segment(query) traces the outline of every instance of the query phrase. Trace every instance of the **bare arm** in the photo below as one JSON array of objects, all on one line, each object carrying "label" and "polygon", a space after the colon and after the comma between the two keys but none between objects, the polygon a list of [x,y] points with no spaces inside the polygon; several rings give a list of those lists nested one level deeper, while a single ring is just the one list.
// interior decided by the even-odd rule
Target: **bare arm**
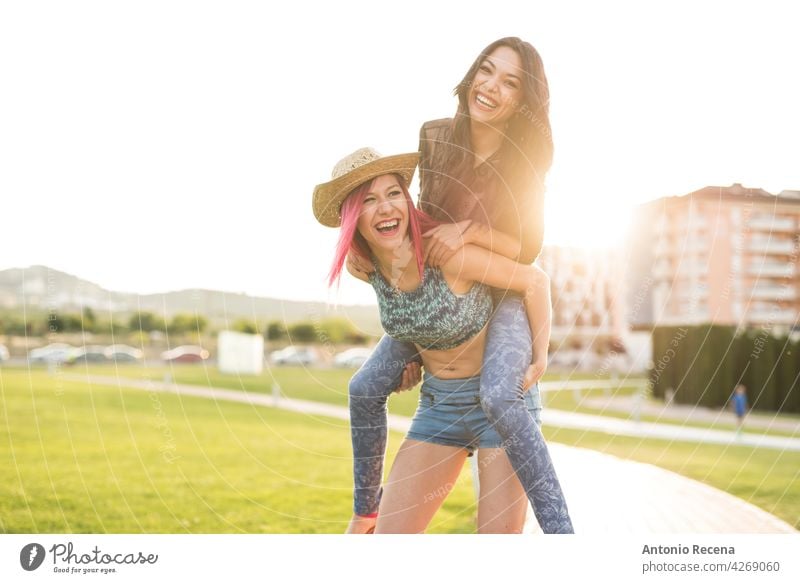
[{"label": "bare arm", "polygon": [[[450,233],[450,247],[455,248],[468,244],[474,244],[525,265],[531,265],[542,251],[544,228],[544,199],[541,193],[532,191],[520,199],[507,201],[508,208],[513,210],[513,214],[506,214],[496,218],[492,225],[486,225],[476,221],[463,221],[456,223],[463,235],[457,246],[452,244],[457,231]],[[450,257],[446,256],[441,261],[442,265]]]},{"label": "bare arm", "polygon": [[525,296],[526,311],[530,322],[533,341],[533,360],[542,366],[546,367],[550,339],[552,315],[550,291],[550,280],[546,273],[538,266],[532,264],[532,268],[536,273],[534,286]]},{"label": "bare arm", "polygon": [[520,253],[517,259],[519,262],[529,265],[534,262],[541,252],[543,244],[544,227],[543,204],[539,201],[535,201],[532,205],[532,210],[528,213],[529,219],[529,224],[521,227]]},{"label": "bare arm", "polygon": [[519,240],[512,236],[475,221],[465,220],[456,223],[439,225],[425,232],[422,236],[426,239],[425,254],[425,262],[432,266],[437,267],[444,265],[462,246],[470,244],[476,245],[494,253],[516,260],[521,252],[521,244]]},{"label": "bare arm", "polygon": [[520,240],[503,232],[493,229],[487,225],[473,221],[465,234],[468,243],[474,244],[495,253],[516,261],[522,252],[522,246]]},{"label": "bare arm", "polygon": [[507,227],[516,231],[511,234],[476,221],[466,220],[455,223],[440,225],[424,233],[426,241],[426,264],[437,267],[442,266],[462,247],[469,244],[476,245],[494,253],[527,265],[532,264],[541,251],[543,240],[543,209],[540,204],[532,203],[520,208],[520,221],[524,218],[524,224],[518,221],[509,221],[517,225]]}]

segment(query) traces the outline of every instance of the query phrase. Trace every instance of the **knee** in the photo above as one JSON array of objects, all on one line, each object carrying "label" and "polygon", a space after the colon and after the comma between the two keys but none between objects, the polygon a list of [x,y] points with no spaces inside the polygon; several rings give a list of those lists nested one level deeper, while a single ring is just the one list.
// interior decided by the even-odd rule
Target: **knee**
[{"label": "knee", "polygon": [[351,412],[360,412],[368,414],[383,412],[386,408],[388,397],[391,392],[391,388],[386,386],[385,380],[378,376],[365,374],[360,371],[351,378],[348,386],[349,400]]},{"label": "knee", "polygon": [[348,393],[351,398],[355,397],[356,398],[368,396],[369,387],[369,383],[367,382],[366,375],[360,374],[361,370],[351,377],[348,386]]},{"label": "knee", "polygon": [[521,388],[518,389],[509,385],[508,390],[501,392],[497,392],[481,391],[480,398],[480,403],[483,410],[489,420],[493,424],[504,419],[510,419],[513,411],[517,408],[524,407],[524,402],[522,398]]}]

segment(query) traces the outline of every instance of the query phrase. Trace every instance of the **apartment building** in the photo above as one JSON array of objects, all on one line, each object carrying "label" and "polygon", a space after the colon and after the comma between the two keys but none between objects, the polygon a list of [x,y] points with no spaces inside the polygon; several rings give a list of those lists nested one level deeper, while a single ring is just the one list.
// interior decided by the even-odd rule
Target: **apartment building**
[{"label": "apartment building", "polygon": [[599,348],[612,346],[624,337],[627,331],[624,305],[623,274],[624,262],[620,260],[620,251],[615,249],[590,249],[545,245],[536,263],[547,273],[551,280],[552,320],[551,340],[554,347],[585,349],[593,346]]},{"label": "apartment building", "polygon": [[714,323],[744,327],[766,327],[777,333],[800,330],[800,191],[785,190],[777,195],[762,190],[735,184],[728,187],[706,187],[686,195],[661,198],[639,206],[635,211],[629,247],[627,290],[631,325],[642,326]]}]

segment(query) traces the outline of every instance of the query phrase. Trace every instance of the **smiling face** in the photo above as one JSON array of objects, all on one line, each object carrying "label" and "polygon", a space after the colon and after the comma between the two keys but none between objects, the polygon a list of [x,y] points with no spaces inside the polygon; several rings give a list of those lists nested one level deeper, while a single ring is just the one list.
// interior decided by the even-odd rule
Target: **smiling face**
[{"label": "smiling face", "polygon": [[517,52],[508,46],[499,46],[482,60],[471,84],[468,95],[468,106],[470,115],[473,120],[482,122],[502,129],[505,124],[515,112],[522,100],[523,95],[522,84],[523,75],[521,59]]},{"label": "smiling face", "polygon": [[408,202],[397,178],[394,174],[388,174],[375,178],[363,201],[357,224],[357,230],[374,252],[395,250],[402,244],[407,235],[409,220]]}]

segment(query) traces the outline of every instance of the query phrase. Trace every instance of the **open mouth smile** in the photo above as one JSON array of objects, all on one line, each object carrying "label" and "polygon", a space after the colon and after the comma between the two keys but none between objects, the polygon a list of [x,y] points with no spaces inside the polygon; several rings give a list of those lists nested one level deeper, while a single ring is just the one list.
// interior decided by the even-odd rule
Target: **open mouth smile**
[{"label": "open mouth smile", "polygon": [[391,236],[395,234],[399,229],[400,223],[400,219],[391,219],[389,220],[385,220],[380,222],[375,225],[375,229],[383,236]]},{"label": "open mouth smile", "polygon": [[480,93],[476,92],[475,97],[475,101],[481,108],[489,110],[493,110],[497,108],[499,104],[494,100]]}]

